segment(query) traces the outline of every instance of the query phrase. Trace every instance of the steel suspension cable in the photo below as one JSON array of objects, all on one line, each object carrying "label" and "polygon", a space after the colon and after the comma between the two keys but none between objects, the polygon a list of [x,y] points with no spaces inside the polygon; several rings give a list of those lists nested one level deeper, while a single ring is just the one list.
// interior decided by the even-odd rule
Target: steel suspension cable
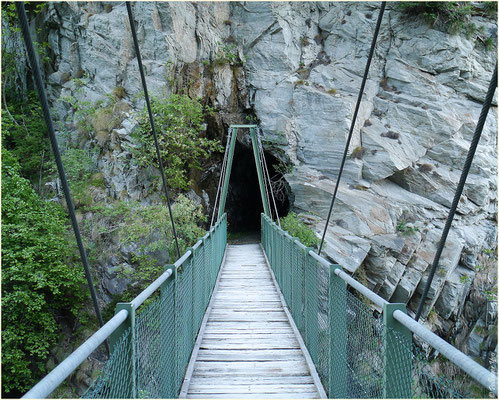
[{"label": "steel suspension cable", "polygon": [[126,1],[126,6],[127,10],[136,54],[145,98],[152,132],[154,140],[159,167],[168,208],[177,252],[177,256],[179,259],[181,255],[177,237],[169,195],[159,145],[149,98],[142,61],[140,53],[132,11],[131,6],[129,1]]},{"label": "steel suspension cable", "polygon": [[210,224],[210,230],[213,225],[214,220],[220,193],[221,191],[221,187],[225,177],[227,162],[228,156],[228,152],[230,144],[232,133],[232,128],[229,128],[224,156],[223,162],[219,179],[215,201],[214,203],[212,216]]},{"label": "steel suspension cable", "polygon": [[257,141],[258,151],[260,160],[260,167],[261,167],[265,193],[266,200],[269,207],[270,218],[273,219],[272,210],[270,201],[269,192],[267,185],[267,180],[264,168],[263,161],[263,152],[261,148],[261,145],[257,136]]},{"label": "steel suspension cable", "polygon": [[497,85],[497,60],[494,70],[482,108],[480,116],[467,155],[461,175],[449,212],[437,249],[423,294],[421,298],[415,318],[417,322],[421,315],[425,300],[427,296],[444,247],[446,242],[449,231],[456,212],[457,207],[476,151],[483,129],[494,95]]},{"label": "steel suspension cable", "polygon": [[279,227],[281,227],[280,220],[278,212],[275,198],[273,190],[272,183],[268,169],[263,149],[263,146],[261,142],[261,130],[262,129],[258,128],[258,136],[259,145],[261,149],[261,157],[263,161],[264,169],[264,170],[266,174],[271,195],[273,202],[276,215],[276,217]]},{"label": "steel suspension cable", "polygon": [[365,70],[360,89],[348,136],[343,155],[338,175],[336,184],[330,206],[324,230],[318,251],[320,256],[329,223],[332,211],[337,194],[348,151],[359,109],[363,94],[371,62],[374,52],[386,4],[386,1],[382,1],[381,7],[371,45],[370,51],[366,65]]},{"label": "steel suspension cable", "polygon": [[[33,74],[47,129],[62,188],[65,197],[72,226],[75,236],[81,259],[84,269],[95,311],[100,327],[104,325],[96,294],[92,276],[90,270],[86,251],[84,247],[78,222],[76,217],[74,205],[68,183],[56,137],[52,119],[50,114],[48,102],[40,68],[36,56],[29,28],[24,2],[15,2],[16,9]],[[106,340],[105,344],[109,355],[109,347]]]}]

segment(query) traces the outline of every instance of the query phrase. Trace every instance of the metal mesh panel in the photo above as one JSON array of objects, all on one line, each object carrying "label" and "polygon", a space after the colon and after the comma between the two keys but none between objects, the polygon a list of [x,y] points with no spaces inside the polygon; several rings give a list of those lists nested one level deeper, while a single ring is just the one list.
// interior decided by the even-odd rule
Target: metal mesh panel
[{"label": "metal mesh panel", "polygon": [[[412,397],[417,398],[470,398],[470,393],[464,388],[458,388],[453,381],[444,376],[436,376],[431,369],[431,365],[423,351],[417,346],[407,342],[398,332],[388,328],[388,340],[396,344],[396,350],[393,355],[397,360],[410,358],[409,367],[411,371],[397,371],[396,376],[409,375],[409,384],[411,388]],[[397,390],[403,384],[407,383],[400,379],[396,379]]]},{"label": "metal mesh panel", "polygon": [[348,368],[347,375],[347,386],[346,390],[348,398],[383,398],[383,378],[384,362],[383,357],[384,351],[383,330],[384,326],[381,318],[374,318],[373,313],[368,305],[364,303],[351,293],[347,291],[346,300],[347,309],[346,314],[347,336],[346,356]]},{"label": "metal mesh panel", "polygon": [[160,295],[152,301],[148,300],[136,313],[134,318],[125,321],[133,325],[117,340],[110,358],[106,363],[98,378],[87,391],[83,397],[90,398],[174,398],[178,396],[202,320],[210,299],[223,258],[226,245],[226,216],[203,240],[201,245],[192,251],[192,255],[178,268],[176,272],[161,285]]},{"label": "metal mesh panel", "polygon": [[137,385],[139,389],[137,394],[139,398],[157,398],[167,395],[171,397],[176,395],[176,388],[174,384],[174,378],[176,374],[176,352],[174,322],[174,281],[171,277],[163,286],[161,290],[161,297],[147,306],[141,313],[137,315],[135,329],[137,341],[136,350]]},{"label": "metal mesh panel", "polygon": [[192,261],[183,263],[182,270],[178,270],[176,282],[176,302],[175,306],[176,314],[176,334],[178,347],[177,360],[178,364],[177,383],[179,387],[182,383],[183,377],[188,363],[193,344],[193,336],[192,332],[193,318],[192,302],[193,298],[192,287]]},{"label": "metal mesh panel", "polygon": [[131,329],[127,329],[115,345],[114,350],[98,377],[82,396],[82,398],[96,399],[105,398],[132,398],[132,389],[130,383],[123,377],[130,376],[132,366],[129,360],[129,347],[131,340]]},{"label": "metal mesh panel", "polygon": [[331,271],[338,266],[326,266],[308,254],[308,249],[304,250],[290,239],[272,222],[262,215],[262,243],[269,262],[298,329],[302,336],[326,391],[330,398],[375,398],[398,397],[429,398],[456,398],[463,397],[452,381],[444,377],[437,376],[432,372],[430,363],[422,351],[412,343],[411,337],[385,326],[382,316],[374,310],[368,300],[363,301],[348,291],[346,283]]}]

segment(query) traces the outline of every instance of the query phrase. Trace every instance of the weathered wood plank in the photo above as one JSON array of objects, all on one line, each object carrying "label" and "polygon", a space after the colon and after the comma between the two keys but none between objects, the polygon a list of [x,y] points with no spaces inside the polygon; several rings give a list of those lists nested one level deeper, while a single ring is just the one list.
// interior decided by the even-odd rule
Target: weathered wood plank
[{"label": "weathered wood plank", "polygon": [[[237,386],[242,385],[271,384],[275,384],[276,380],[275,376],[257,376],[246,375],[242,376],[216,376],[216,384],[227,385],[233,385]],[[280,377],[278,382],[282,384],[306,384],[313,383],[313,379],[309,376],[305,375],[301,376],[286,376],[284,375]],[[196,380],[191,384],[196,385],[210,385],[215,382],[212,376],[196,376]]]},{"label": "weathered wood plank", "polygon": [[200,394],[190,394],[189,392],[188,398],[199,399],[222,399],[229,398],[248,399],[260,398],[271,399],[288,399],[293,398],[306,399],[310,399],[319,398],[318,392],[302,393],[285,392],[280,394],[274,393],[268,393],[236,394],[231,393],[225,394],[210,394],[206,393]]},{"label": "weathered wood plank", "polygon": [[315,391],[315,386],[312,384],[288,385],[267,384],[257,385],[222,385],[214,384],[210,386],[204,385],[190,385],[189,393],[195,394],[204,393],[211,394],[218,393],[222,394],[231,393],[237,394],[242,393],[246,394],[257,393],[276,393],[291,392],[296,393],[303,392],[310,393]]},{"label": "weathered wood plank", "polygon": [[219,349],[223,350],[234,349],[249,349],[247,350],[255,349],[259,349],[264,350],[266,349],[270,351],[274,349],[290,349],[299,348],[299,345],[294,343],[290,344],[285,343],[259,344],[237,343],[231,343],[227,344],[223,343],[201,343],[201,349],[210,349],[214,350]]}]

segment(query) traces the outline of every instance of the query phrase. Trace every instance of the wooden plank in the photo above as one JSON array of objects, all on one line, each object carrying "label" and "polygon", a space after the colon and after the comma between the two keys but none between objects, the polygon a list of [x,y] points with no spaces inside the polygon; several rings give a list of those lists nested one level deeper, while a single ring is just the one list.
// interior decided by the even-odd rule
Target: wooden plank
[{"label": "wooden plank", "polygon": [[264,333],[256,332],[250,333],[243,331],[239,333],[210,333],[204,332],[203,338],[207,340],[210,339],[222,339],[230,337],[235,337],[247,340],[250,339],[256,339],[260,340],[273,338],[278,340],[279,338],[286,339],[296,339],[294,334],[286,333]]},{"label": "wooden plank", "polygon": [[315,386],[312,384],[288,385],[266,384],[268,385],[217,385],[216,383],[210,386],[204,385],[192,385],[189,390],[189,393],[194,394],[206,393],[207,394],[213,394],[217,393],[224,394],[229,393],[238,394],[242,393],[247,394],[266,393],[276,393],[291,392],[296,393],[303,392],[310,393],[315,391]]},{"label": "wooden plank", "polygon": [[317,392],[303,393],[295,393],[291,392],[289,393],[264,393],[256,394],[258,393],[248,394],[235,394],[231,393],[225,394],[210,394],[206,393],[200,394],[190,394],[189,392],[188,398],[199,399],[226,399],[224,398],[233,399],[252,399],[256,398],[273,399],[289,399],[293,398],[306,399],[312,399],[319,398]]},{"label": "wooden plank", "polygon": [[[231,385],[242,385],[249,384],[253,385],[260,384],[275,384],[276,378],[272,376],[251,376],[247,375],[243,376],[216,376],[216,384]],[[279,377],[279,383],[286,384],[306,384],[313,383],[313,379],[309,376],[305,375],[301,376],[286,376],[284,375]],[[215,382],[212,376],[196,376],[196,381],[191,384],[210,385]]]},{"label": "wooden plank", "polygon": [[235,346],[232,348],[239,348],[244,345],[244,348],[276,348],[274,349],[283,348],[299,348],[298,342],[295,338],[291,339],[280,339],[282,340],[272,339],[267,340],[242,338],[235,336],[237,337],[229,337],[225,339],[216,338],[216,339],[202,339],[201,348],[209,348],[213,349],[222,348],[230,348],[230,346]]},{"label": "wooden plank", "polygon": [[201,346],[202,349],[214,349],[212,350],[219,349],[223,350],[234,349],[249,349],[247,350],[255,349],[259,349],[263,350],[265,349],[269,350],[278,349],[290,349],[299,348],[299,344],[285,344],[281,343],[265,344],[255,344],[253,345],[245,343],[233,343],[228,344],[220,343],[210,343],[208,344],[202,343]]},{"label": "wooden plank", "polygon": [[216,351],[201,349],[198,354],[197,359],[199,361],[263,361],[286,360],[298,360],[302,359],[302,355],[299,349],[285,349],[277,351],[269,352],[265,350],[234,350],[234,349],[223,351]]}]

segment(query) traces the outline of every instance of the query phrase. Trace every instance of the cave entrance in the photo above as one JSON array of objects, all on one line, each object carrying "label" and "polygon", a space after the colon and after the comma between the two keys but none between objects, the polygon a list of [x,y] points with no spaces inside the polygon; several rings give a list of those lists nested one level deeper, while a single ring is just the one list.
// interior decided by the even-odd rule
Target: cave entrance
[{"label": "cave entrance", "polygon": [[[256,166],[252,148],[240,144],[235,146],[233,161],[227,196],[226,209],[229,226],[228,231],[236,237],[250,237],[260,239],[261,219],[260,215],[263,211],[262,201],[260,191]],[[288,197],[287,187],[282,173],[276,170],[276,165],[278,165],[278,159],[268,152],[264,150],[264,155],[271,179],[279,189],[276,198],[277,209],[280,217],[284,216],[288,213],[290,205]],[[270,198],[271,213],[275,219],[274,206]]]}]

